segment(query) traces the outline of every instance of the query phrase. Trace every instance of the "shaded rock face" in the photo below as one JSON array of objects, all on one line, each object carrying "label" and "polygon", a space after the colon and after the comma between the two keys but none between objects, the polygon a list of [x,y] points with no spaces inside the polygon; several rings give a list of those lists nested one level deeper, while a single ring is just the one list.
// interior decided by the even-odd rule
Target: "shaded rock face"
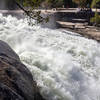
[{"label": "shaded rock face", "polygon": [[0,42],[0,100],[44,100],[40,94],[37,87],[36,83],[33,80],[32,76],[30,72],[26,67],[26,66],[22,64],[18,56],[17,55],[5,42],[1,41]]},{"label": "shaded rock face", "polygon": [[14,0],[0,0],[0,9],[3,10],[13,10],[18,9],[17,5],[15,4]]}]

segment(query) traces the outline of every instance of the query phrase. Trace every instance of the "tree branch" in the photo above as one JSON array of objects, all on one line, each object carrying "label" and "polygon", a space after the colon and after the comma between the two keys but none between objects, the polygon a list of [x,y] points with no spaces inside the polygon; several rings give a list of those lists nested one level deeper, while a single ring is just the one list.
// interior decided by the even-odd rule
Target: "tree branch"
[{"label": "tree branch", "polygon": [[23,7],[15,0],[14,1],[18,7],[22,10],[30,17],[31,17],[28,11],[23,8],[25,7]]}]

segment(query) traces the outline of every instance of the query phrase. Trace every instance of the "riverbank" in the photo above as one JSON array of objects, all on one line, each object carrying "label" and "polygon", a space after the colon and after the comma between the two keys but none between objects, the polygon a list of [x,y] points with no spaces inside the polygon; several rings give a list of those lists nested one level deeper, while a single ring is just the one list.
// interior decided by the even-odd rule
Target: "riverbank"
[{"label": "riverbank", "polygon": [[[90,26],[88,24],[87,20],[86,20],[89,14],[89,12],[86,16],[83,12],[78,13],[77,10],[77,8],[70,8],[68,9],[59,9],[55,10],[57,9],[47,10],[41,10],[43,15],[49,15],[50,17],[50,22],[42,24],[43,27],[46,27],[54,29],[55,28],[68,30],[82,35],[87,38],[90,38],[95,40],[100,41],[100,27]],[[22,18],[24,17],[23,12],[22,10],[0,10],[0,13],[4,14],[2,15],[7,15],[9,14],[13,16],[17,16],[17,18]],[[96,9],[93,9],[93,15],[95,10]],[[100,13],[100,9],[98,9],[99,14]]]},{"label": "riverbank", "polygon": [[73,23],[69,24],[68,22],[59,22],[59,23],[61,27],[62,30],[62,28],[76,33],[77,33],[87,38],[96,40],[96,41],[100,42],[100,27],[91,26],[87,25],[78,24],[74,25]]},{"label": "riverbank", "polygon": [[[97,41],[100,41],[100,27],[92,26],[88,25],[88,19],[87,21],[89,14],[90,16],[90,12],[87,13],[83,12],[77,12],[77,9],[73,8],[68,8],[70,9],[62,9],[54,10],[56,9],[52,10],[48,10],[44,13],[46,14],[47,12],[47,14],[52,16],[55,18],[50,18],[55,20],[53,20],[54,24],[56,22],[57,27],[62,29],[62,28],[73,32],[78,33],[84,36],[84,37],[93,39]],[[93,13],[92,11],[91,16],[94,16],[94,13],[95,9],[92,9]],[[98,13],[100,13],[100,9],[98,9]]]}]

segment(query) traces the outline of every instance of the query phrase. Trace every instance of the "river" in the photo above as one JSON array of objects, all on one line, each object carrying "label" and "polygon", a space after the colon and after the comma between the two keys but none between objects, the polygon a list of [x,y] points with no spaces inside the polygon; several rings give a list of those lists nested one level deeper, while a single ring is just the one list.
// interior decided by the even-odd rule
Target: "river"
[{"label": "river", "polygon": [[39,87],[42,95],[48,100],[100,100],[100,44],[93,40],[89,39],[79,36],[76,35],[76,33],[72,33],[65,30],[63,30],[44,28],[38,25],[34,25],[33,27],[29,26],[26,19],[18,19],[9,15],[9,16],[6,17],[1,14],[0,15],[0,40],[2,40],[8,43],[16,52],[20,57],[21,61],[26,65],[31,72]]}]

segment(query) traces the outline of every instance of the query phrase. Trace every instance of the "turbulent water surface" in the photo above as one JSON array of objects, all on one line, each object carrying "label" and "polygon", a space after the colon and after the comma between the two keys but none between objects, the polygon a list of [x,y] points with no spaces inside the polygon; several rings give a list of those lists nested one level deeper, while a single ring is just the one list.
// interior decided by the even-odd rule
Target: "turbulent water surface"
[{"label": "turbulent water surface", "polygon": [[96,41],[90,40],[84,38],[79,36],[74,36],[69,34],[65,34],[67,33],[71,33],[66,31],[66,33],[63,32],[60,30],[53,30],[45,28],[41,28],[40,26],[36,26],[36,25],[32,27],[28,25],[26,19],[22,20],[24,19],[19,20],[11,16],[5,17],[0,14],[0,39],[6,41],[17,53],[20,57],[24,64],[26,64],[29,69],[32,73],[34,77],[34,78],[37,82],[38,86],[40,87],[41,93],[47,100],[100,100],[100,46]]}]

